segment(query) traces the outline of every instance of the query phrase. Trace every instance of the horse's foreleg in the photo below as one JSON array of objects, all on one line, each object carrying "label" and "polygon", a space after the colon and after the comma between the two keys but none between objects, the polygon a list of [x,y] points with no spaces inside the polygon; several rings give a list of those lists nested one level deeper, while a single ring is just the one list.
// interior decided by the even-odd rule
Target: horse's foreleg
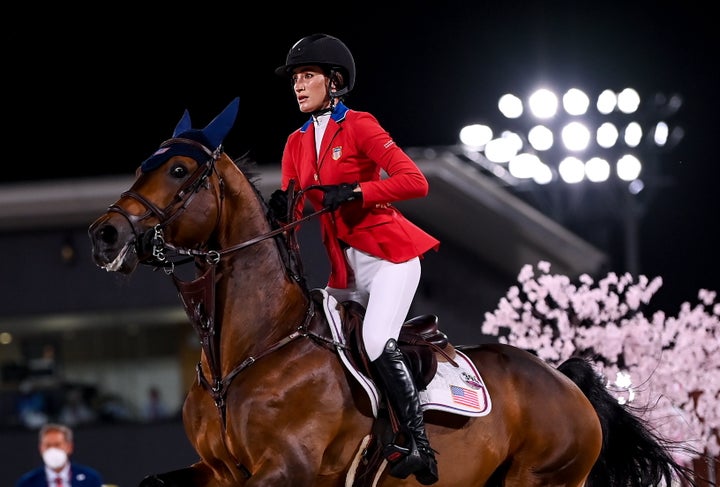
[{"label": "horse's foreleg", "polygon": [[197,487],[210,486],[213,475],[212,470],[202,463],[197,463],[189,467],[158,474],[149,475],[142,480],[138,487]]}]

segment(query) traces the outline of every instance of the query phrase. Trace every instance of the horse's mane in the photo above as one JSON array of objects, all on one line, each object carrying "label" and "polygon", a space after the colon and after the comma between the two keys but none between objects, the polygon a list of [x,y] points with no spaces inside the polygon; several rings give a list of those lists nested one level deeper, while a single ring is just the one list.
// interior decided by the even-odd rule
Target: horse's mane
[{"label": "horse's mane", "polygon": [[258,168],[258,164],[256,160],[250,157],[248,151],[246,153],[234,159],[233,162],[248,180],[259,195],[261,195],[256,186],[261,174]]},{"label": "horse's mane", "polygon": [[272,225],[275,227],[278,223],[270,216],[268,205],[258,187],[258,183],[260,179],[261,175],[259,170],[257,161],[249,156],[247,152],[246,153],[232,160],[234,163],[247,179],[257,196],[263,207],[264,213]]},{"label": "horse's mane", "polygon": [[[295,228],[277,235],[275,239],[283,261],[289,276],[299,283],[306,292],[308,290],[302,265],[301,257],[296,239]],[[272,214],[268,204],[265,200],[257,185],[261,175],[258,169],[257,161],[249,157],[248,153],[237,158],[233,159],[234,163],[247,179],[254,191],[263,209],[263,213],[273,229],[279,228],[281,224]]]}]

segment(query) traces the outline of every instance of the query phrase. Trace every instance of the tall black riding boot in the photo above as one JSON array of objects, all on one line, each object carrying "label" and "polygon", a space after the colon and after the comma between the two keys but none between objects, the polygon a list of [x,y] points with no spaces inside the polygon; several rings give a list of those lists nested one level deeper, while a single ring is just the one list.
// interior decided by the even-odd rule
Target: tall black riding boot
[{"label": "tall black riding boot", "polygon": [[406,445],[397,446],[396,451],[408,451],[406,455],[396,462],[391,464],[390,472],[393,476],[404,479],[413,473],[421,484],[428,485],[435,483],[438,479],[437,464],[434,452],[430,446],[425,429],[423,415],[417,389],[403,355],[394,339],[390,339],[386,344],[382,354],[372,363],[379,379],[382,383],[388,400],[396,412],[401,423],[401,427],[405,429]]}]

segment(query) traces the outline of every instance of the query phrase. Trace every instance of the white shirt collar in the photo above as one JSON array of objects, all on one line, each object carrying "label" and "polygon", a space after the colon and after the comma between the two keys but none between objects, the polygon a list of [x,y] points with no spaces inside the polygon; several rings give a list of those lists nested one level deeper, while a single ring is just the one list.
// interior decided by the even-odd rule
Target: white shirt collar
[{"label": "white shirt collar", "polygon": [[68,462],[59,473],[55,471],[49,468],[50,467],[45,466],[45,470],[46,476],[49,480],[49,485],[55,486],[55,480],[58,475],[63,479],[65,485],[71,485],[69,481],[70,468],[70,464]]},{"label": "white shirt collar", "polygon": [[317,126],[321,126],[326,125],[332,113],[328,112],[320,115],[313,115],[312,117],[315,125]]},{"label": "white shirt collar", "polygon": [[332,113],[328,112],[317,116],[313,115],[313,122],[315,126],[315,136],[316,154],[319,158],[319,153],[322,139],[329,121],[331,114]]}]

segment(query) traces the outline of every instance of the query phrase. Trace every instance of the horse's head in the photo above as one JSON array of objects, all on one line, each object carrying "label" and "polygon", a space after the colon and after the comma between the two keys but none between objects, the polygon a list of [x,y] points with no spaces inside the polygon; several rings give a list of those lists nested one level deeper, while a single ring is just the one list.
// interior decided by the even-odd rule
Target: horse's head
[{"label": "horse's head", "polygon": [[196,249],[205,245],[215,230],[221,209],[222,183],[218,178],[212,178],[221,159],[229,159],[222,149],[222,142],[234,124],[240,100],[236,98],[203,129],[192,129],[188,110],[184,112],[171,137],[160,145],[159,149],[138,168],[135,182],[106,212],[91,224],[89,231],[95,264],[107,270],[128,274],[133,272],[139,263],[163,264],[166,243],[172,242],[173,246]]}]

